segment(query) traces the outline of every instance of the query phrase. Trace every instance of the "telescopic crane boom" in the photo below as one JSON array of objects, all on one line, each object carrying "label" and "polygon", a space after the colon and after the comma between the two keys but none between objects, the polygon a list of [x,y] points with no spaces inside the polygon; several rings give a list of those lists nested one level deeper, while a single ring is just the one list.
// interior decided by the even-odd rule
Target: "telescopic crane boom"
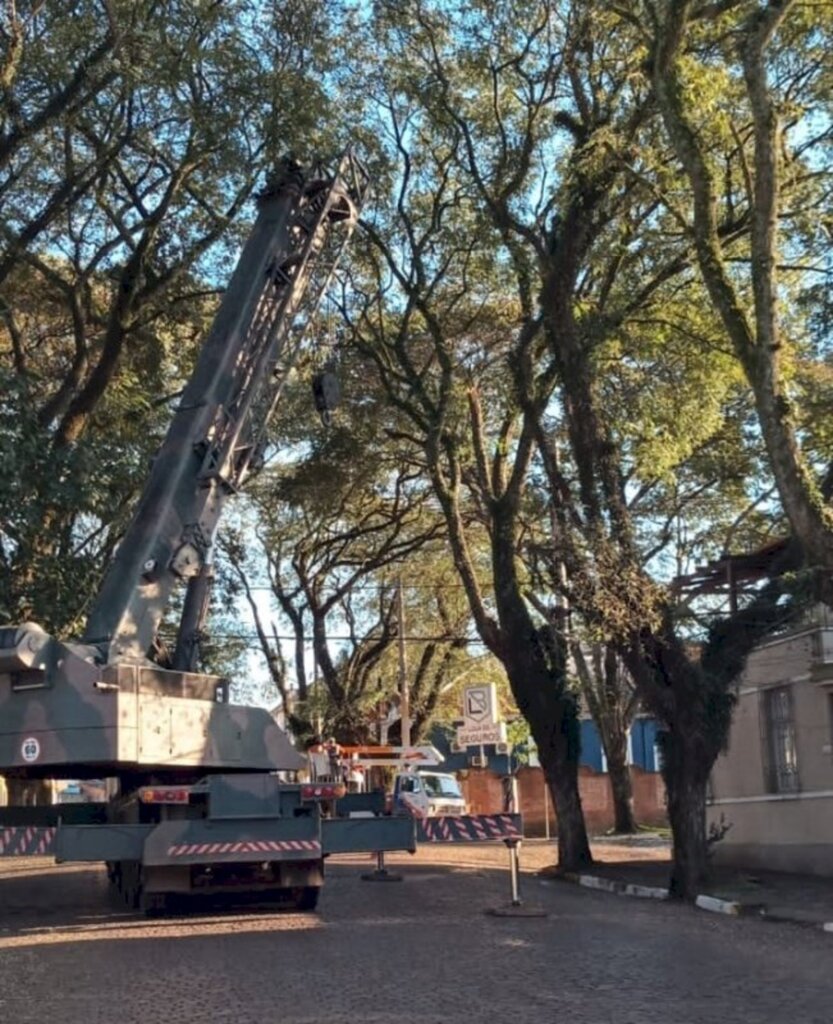
[{"label": "telescopic crane boom", "polygon": [[[204,580],[214,534],[227,497],[239,490],[260,453],[266,426],[288,371],[296,357],[305,326],[318,304],[356,222],[367,190],[368,176],[357,159],[348,151],[332,171],[320,164],[309,171],[288,160],[281,174],[259,197],[257,218],[157,457],[133,520],[120,545],[89,616],[84,642],[100,646],[107,663],[147,658],[172,592],[178,581]],[[187,636],[181,636],[174,666],[188,669]]]},{"label": "telescopic crane boom", "polygon": [[[308,171],[292,160],[260,197],[258,217],[155,461],[135,514],[97,596],[81,643],[62,643],[32,623],[0,628],[0,773],[26,784],[41,778],[114,778],[117,789],[105,804],[78,805],[77,811],[16,806],[0,809],[0,857],[53,852],[61,862],[105,861],[110,880],[129,906],[154,913],[186,898],[233,893],[268,898],[301,910],[313,910],[322,885],[324,855],[416,848],[413,820],[393,817],[323,817],[322,801],[335,806],[342,787],[291,783],[277,773],[302,770],[307,764],[266,709],[232,706],[226,680],[191,671],[192,638],[205,603],[211,548],[222,508],[260,459],[267,423],[300,347],[303,328],[320,301],[341,252],[356,224],[369,178],[349,151],[333,169],[320,165]],[[153,662],[158,628],[174,588],[181,580],[189,583],[172,669]],[[327,406],[326,388],[319,386],[316,404]]]},{"label": "telescopic crane boom", "polygon": [[[104,773],[171,771],[181,774],[192,769],[296,769],[302,760],[265,710],[228,706],[225,681],[193,672],[193,640],[205,602],[213,539],[226,499],[237,491],[261,456],[268,421],[301,345],[304,329],[319,304],[339,258],[355,226],[368,189],[368,174],[349,150],[331,167],[322,163],[306,168],[290,158],[259,197],[257,218],[154,463],[136,511],[94,601],[83,638],[79,643],[61,643],[33,623],[0,628],[0,774],[12,772],[24,777],[93,777]],[[172,669],[154,662],[158,629],[176,585],[189,583]]]}]

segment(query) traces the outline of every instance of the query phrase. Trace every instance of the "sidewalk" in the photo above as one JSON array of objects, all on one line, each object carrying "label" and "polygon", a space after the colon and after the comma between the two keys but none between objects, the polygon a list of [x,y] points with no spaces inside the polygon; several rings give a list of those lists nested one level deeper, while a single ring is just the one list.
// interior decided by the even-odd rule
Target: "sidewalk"
[{"label": "sidewalk", "polygon": [[[697,905],[703,909],[736,915],[753,915],[776,921],[785,921],[819,928],[833,933],[833,878],[759,870],[747,870],[715,865],[710,882],[705,884]],[[546,868],[543,874],[626,895],[662,897],[661,889],[667,891],[670,869],[670,844],[661,837],[640,836],[632,837],[600,837],[592,841],[595,864],[580,874],[560,875]]]}]

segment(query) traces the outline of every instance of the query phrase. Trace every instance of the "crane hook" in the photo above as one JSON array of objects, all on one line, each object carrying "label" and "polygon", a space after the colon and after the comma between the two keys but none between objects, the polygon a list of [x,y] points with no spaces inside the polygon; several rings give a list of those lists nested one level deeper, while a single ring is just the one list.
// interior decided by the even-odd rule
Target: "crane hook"
[{"label": "crane hook", "polygon": [[313,376],[312,385],[315,407],[320,415],[322,423],[325,427],[330,427],[332,420],[331,412],[338,406],[340,399],[340,391],[338,379],[330,369],[324,369]]}]

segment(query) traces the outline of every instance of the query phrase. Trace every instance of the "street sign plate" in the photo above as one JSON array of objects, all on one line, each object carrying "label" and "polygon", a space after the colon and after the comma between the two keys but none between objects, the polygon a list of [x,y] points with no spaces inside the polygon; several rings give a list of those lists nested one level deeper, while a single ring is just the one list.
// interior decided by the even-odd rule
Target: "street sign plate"
[{"label": "street sign plate", "polygon": [[501,743],[506,743],[506,726],[503,722],[495,724],[488,723],[481,725],[465,725],[457,728],[456,735],[456,742],[461,746],[467,747]]},{"label": "street sign plate", "polygon": [[463,693],[463,718],[465,727],[471,727],[496,724],[498,720],[498,710],[495,684],[476,684],[465,687]]}]

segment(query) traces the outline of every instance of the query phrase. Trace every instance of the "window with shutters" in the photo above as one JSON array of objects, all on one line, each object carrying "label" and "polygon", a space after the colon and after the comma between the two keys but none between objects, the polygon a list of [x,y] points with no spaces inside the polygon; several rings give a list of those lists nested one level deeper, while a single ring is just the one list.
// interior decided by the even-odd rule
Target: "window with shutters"
[{"label": "window with shutters", "polygon": [[792,694],[791,687],[777,687],[763,692],[764,710],[764,718],[765,762],[767,766],[767,788],[770,793],[787,793],[798,792],[800,788]]}]

